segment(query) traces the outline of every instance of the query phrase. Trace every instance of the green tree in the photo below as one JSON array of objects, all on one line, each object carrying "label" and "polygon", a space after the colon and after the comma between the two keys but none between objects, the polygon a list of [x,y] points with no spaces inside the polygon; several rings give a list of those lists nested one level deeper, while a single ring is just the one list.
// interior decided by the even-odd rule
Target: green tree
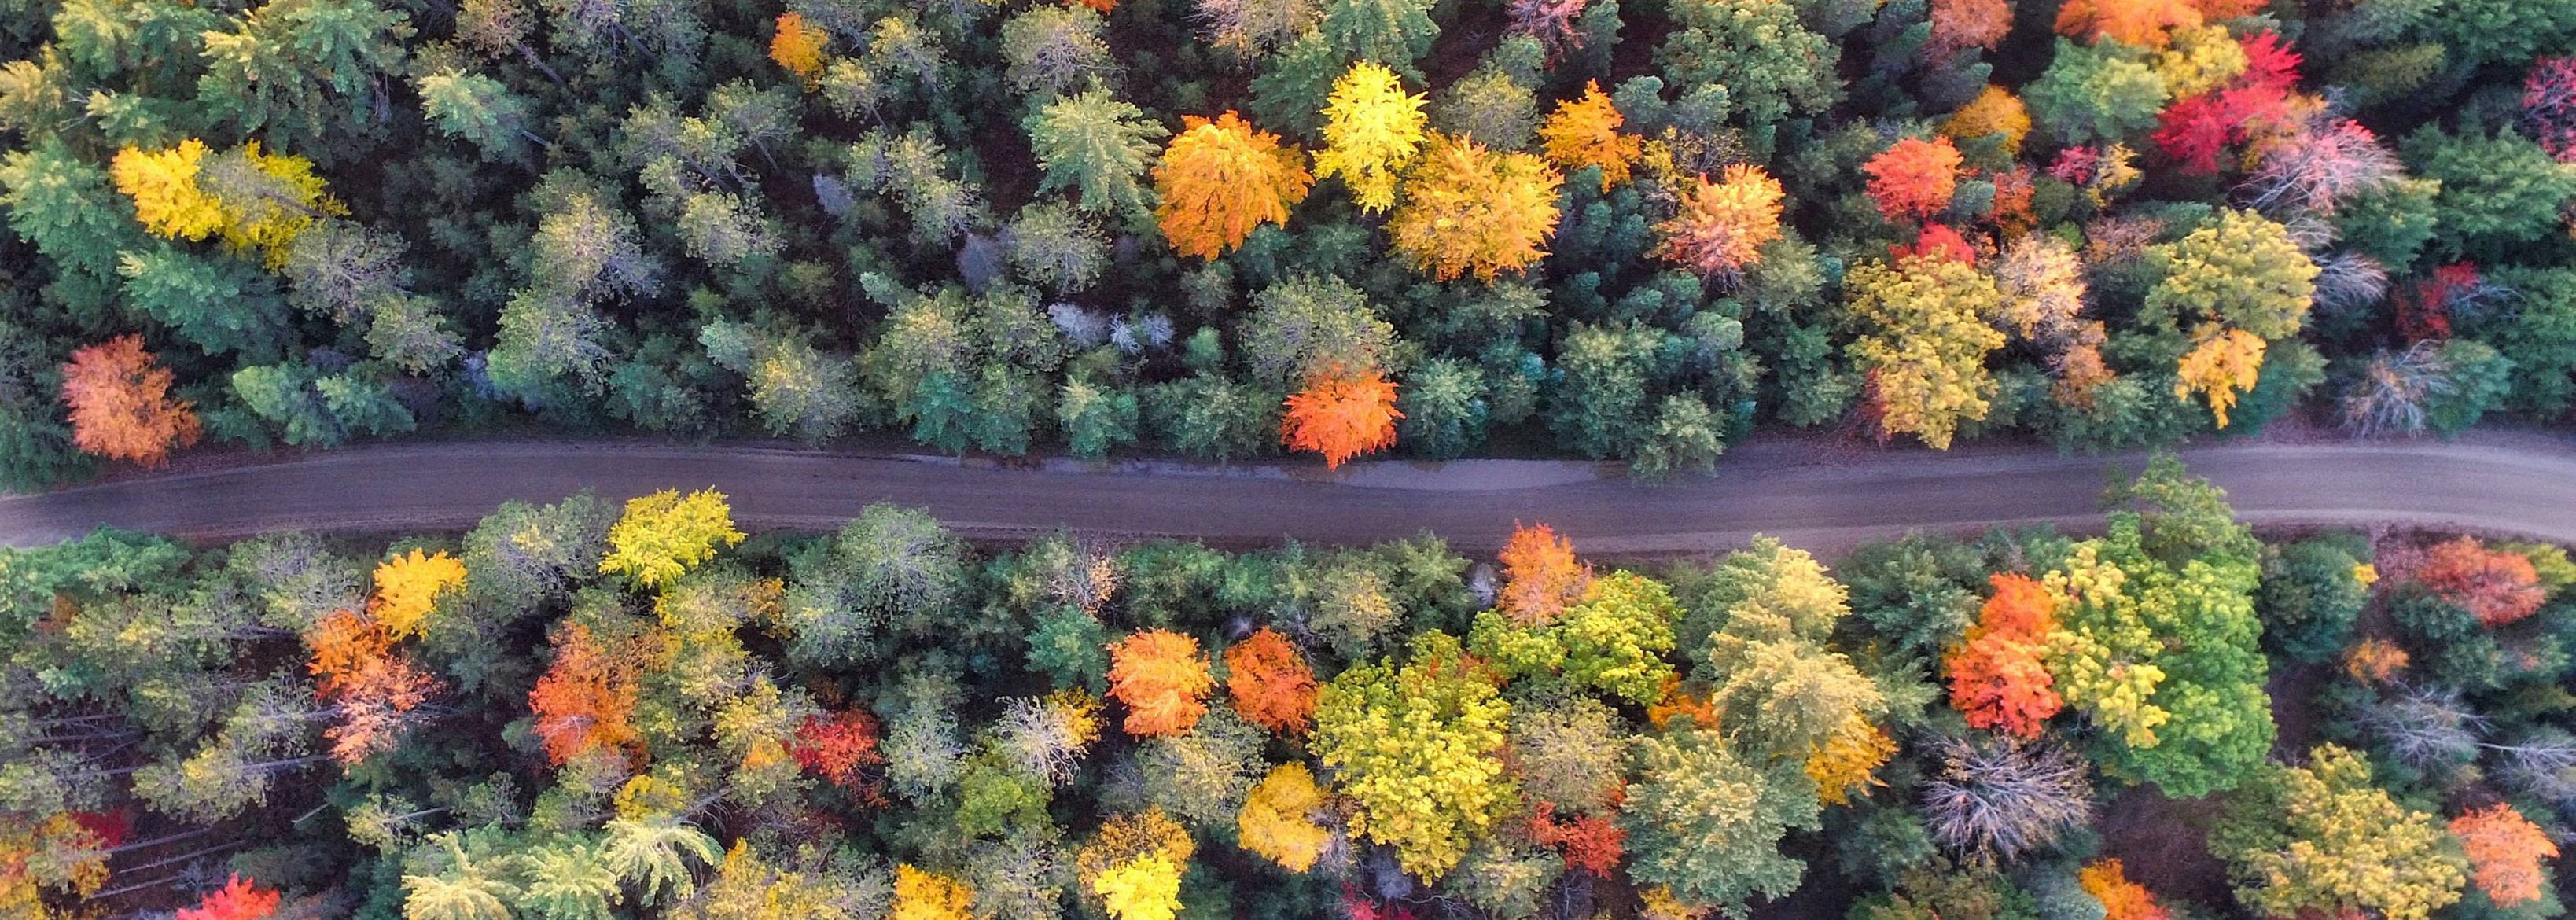
[{"label": "green tree", "polygon": [[1738,758],[1716,732],[1696,729],[1638,739],[1634,750],[1635,780],[1628,784],[1618,818],[1628,836],[1629,876],[1641,884],[1664,887],[1686,904],[1738,910],[1755,897],[1779,898],[1797,889],[1805,863],[1780,851],[1780,842],[1790,829],[1818,829],[1821,810],[1812,783],[1795,760],[1759,768]]},{"label": "green tree", "polygon": [[1431,4],[1418,0],[1328,0],[1323,4],[1318,34],[1335,55],[1345,61],[1369,61],[1410,72],[1415,61],[1428,52],[1441,31],[1430,15]]},{"label": "green tree", "polygon": [[1683,88],[1712,87],[1723,104],[1712,116],[1739,115],[1757,150],[1768,150],[1777,125],[1793,115],[1819,113],[1834,103],[1840,93],[1835,71],[1839,52],[1829,40],[1800,24],[1796,8],[1786,0],[1679,0],[1671,6],[1676,28],[1655,51],[1654,62],[1670,85]]},{"label": "green tree", "polygon": [[2449,134],[2427,126],[2406,137],[2400,151],[2422,178],[2441,183],[2434,200],[2434,248],[2444,255],[2492,263],[2505,261],[2560,228],[2560,213],[2576,196],[2576,164],[2554,161],[2540,146],[2516,132]]},{"label": "green tree", "polygon": [[1080,207],[1095,213],[1141,214],[1150,210],[1146,186],[1140,179],[1157,154],[1158,142],[1170,132],[1145,117],[1143,111],[1103,90],[1093,89],[1049,103],[1030,116],[1026,125],[1033,153],[1044,174],[1039,191],[1074,190]]},{"label": "green tree", "polygon": [[210,30],[203,35],[205,73],[197,85],[197,102],[212,117],[231,123],[239,134],[265,133],[280,148],[328,153],[333,135],[372,133],[365,127],[376,121],[375,102],[387,74],[398,72],[405,53],[400,43],[413,33],[407,16],[364,0],[288,0],[251,10],[230,21],[228,29]]},{"label": "green tree", "polygon": [[1425,362],[1408,376],[1399,390],[1397,406],[1403,417],[1398,422],[1398,443],[1421,455],[1441,460],[1461,456],[1483,443],[1489,415],[1483,373],[1475,364],[1453,358],[1436,358]]},{"label": "green tree", "polygon": [[2023,98],[2035,120],[2067,145],[2115,143],[2154,127],[2170,96],[2163,77],[2149,64],[2150,50],[2105,39],[2081,46],[2060,37],[2049,69],[2024,89]]},{"label": "green tree", "polygon": [[450,70],[417,76],[415,87],[422,100],[423,113],[439,131],[474,144],[486,160],[511,161],[521,157],[524,142],[543,143],[527,130],[530,114],[529,103],[501,82],[483,74]]},{"label": "green tree", "polygon": [[1608,327],[1577,323],[1560,344],[1557,359],[1562,372],[1548,402],[1549,422],[1560,444],[1595,458],[1625,456],[1633,452],[1649,433],[1649,389],[1654,359],[1665,337],[1656,329],[1632,322]]}]

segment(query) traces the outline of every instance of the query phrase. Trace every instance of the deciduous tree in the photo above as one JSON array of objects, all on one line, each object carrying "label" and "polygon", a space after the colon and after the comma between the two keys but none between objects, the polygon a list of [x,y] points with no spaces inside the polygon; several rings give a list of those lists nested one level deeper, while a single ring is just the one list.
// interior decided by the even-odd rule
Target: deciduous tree
[{"label": "deciduous tree", "polygon": [[1310,382],[1307,388],[1286,398],[1282,432],[1283,443],[1290,450],[1314,451],[1325,458],[1330,469],[1354,457],[1393,446],[1397,436],[1395,422],[1404,416],[1396,407],[1396,385],[1371,372],[1331,374]]},{"label": "deciduous tree", "polygon": [[2304,911],[2374,913],[2392,920],[2423,920],[2458,899],[2465,876],[2459,857],[2447,851],[2445,832],[2431,815],[2403,808],[2373,781],[2371,765],[2361,755],[2331,744],[2312,749],[2307,767],[2271,765],[2229,807],[2209,835],[2210,850],[2228,863],[2238,899],[2249,909],[2268,916],[2294,916]]},{"label": "deciduous tree", "polygon": [[2189,0],[2071,0],[2059,9],[2055,27],[2059,33],[2093,43],[2107,40],[2140,47],[2164,47],[2173,29],[2199,26],[2203,22],[2200,10]]},{"label": "deciduous tree", "polygon": [[1899,141],[1864,164],[1862,170],[1869,178],[1865,188],[1882,215],[1890,219],[1929,220],[1947,208],[1956,188],[1962,157],[1947,135],[1928,141],[1912,137]]},{"label": "deciduous tree", "polygon": [[600,560],[598,572],[620,574],[645,587],[657,588],[675,581],[690,568],[713,558],[719,546],[738,544],[747,536],[734,528],[725,495],[709,488],[684,495],[673,489],[629,500],[623,516],[608,531],[609,552]]},{"label": "deciduous tree", "polygon": [[807,23],[804,17],[795,10],[780,14],[775,21],[769,52],[769,58],[800,79],[809,90],[818,87],[824,70],[825,54],[830,36],[824,29]]},{"label": "deciduous tree", "polygon": [[1497,559],[1503,566],[1504,582],[1498,590],[1494,608],[1518,624],[1536,626],[1554,622],[1569,607],[1591,597],[1593,579],[1589,566],[1577,560],[1570,541],[1558,535],[1550,526],[1543,524],[1518,526]]},{"label": "deciduous tree", "polygon": [[1205,699],[1215,685],[1195,637],[1164,630],[1151,630],[1135,633],[1110,645],[1109,696],[1130,709],[1122,725],[1129,734],[1139,737],[1161,737],[1189,731],[1206,711]]},{"label": "deciduous tree", "polygon": [[1314,674],[1304,657],[1284,635],[1265,627],[1227,648],[1224,657],[1227,673],[1227,690],[1236,709],[1251,723],[1282,734],[1302,734],[1312,722],[1317,686]]},{"label": "deciduous tree", "polygon": [[1781,209],[1784,192],[1779,182],[1757,166],[1741,164],[1728,167],[1717,183],[1700,176],[1681,198],[1677,214],[1656,226],[1659,239],[1655,255],[1711,277],[1734,280],[1759,262],[1764,247],[1782,237]]},{"label": "deciduous tree", "polygon": [[2481,624],[2494,628],[2522,620],[2539,610],[2547,595],[2528,556],[2507,550],[2488,549],[2479,539],[2463,535],[2432,546],[2416,578],[2437,595],[2469,611]]},{"label": "deciduous tree", "polygon": [[1958,261],[1915,257],[1891,267],[1875,261],[1853,269],[1845,283],[1850,313],[1869,326],[1847,351],[1870,372],[1872,405],[1882,437],[1911,433],[1935,449],[1946,449],[1960,424],[1985,418],[1997,384],[1985,365],[1986,355],[2003,344],[2003,336],[1982,319],[2000,308],[2001,294],[1993,279]]},{"label": "deciduous tree", "polygon": [[1416,877],[1436,879],[1458,864],[1472,840],[1500,819],[1514,796],[1498,756],[1511,706],[1498,695],[1491,675],[1463,652],[1455,638],[1436,631],[1417,636],[1404,663],[1385,660],[1354,665],[1321,691],[1311,746],[1325,765],[1338,771],[1335,784],[1360,806],[1350,823],[1354,832],[1395,849],[1399,866]]},{"label": "deciduous tree", "polygon": [[376,593],[372,614],[396,637],[417,636],[426,626],[425,620],[441,594],[462,587],[468,578],[463,562],[443,551],[427,554],[415,549],[406,554],[394,556],[378,566],[373,573]]},{"label": "deciduous tree", "polygon": [[597,638],[586,625],[569,621],[556,629],[553,639],[555,657],[547,672],[539,678],[528,697],[537,732],[551,761],[559,766],[593,750],[641,751],[642,735],[629,721],[639,699],[638,666],[623,647]]},{"label": "deciduous tree", "polygon": [[2452,819],[2447,827],[2460,842],[2473,872],[2472,881],[2497,907],[2511,908],[2541,899],[2547,890],[2550,874],[2542,860],[2556,858],[2561,852],[2549,834],[2510,805],[2499,803],[2483,809],[2470,811]]},{"label": "deciduous tree", "polygon": [[2129,880],[2119,859],[2111,858],[2090,863],[2077,873],[2080,888],[2103,904],[2106,920],[2169,920],[2171,915],[2144,886]]},{"label": "deciduous tree", "polygon": [[1274,767],[1253,789],[1238,816],[1238,839],[1244,848],[1293,872],[1302,873],[1312,869],[1330,842],[1331,834],[1311,817],[1325,805],[1324,791],[1303,762],[1292,762]]},{"label": "deciduous tree", "polygon": [[1537,130],[1548,162],[1569,173],[1595,166],[1601,170],[1601,189],[1605,192],[1628,181],[1632,164],[1642,152],[1642,138],[1618,131],[1626,121],[1609,96],[1601,91],[1597,81],[1587,81],[1583,96],[1561,101]]},{"label": "deciduous tree", "polygon": [[1214,120],[1187,116],[1182,133],[1172,139],[1153,175],[1160,201],[1154,212],[1167,239],[1182,254],[1210,260],[1239,245],[1263,222],[1285,226],[1288,208],[1303,200],[1312,182],[1297,148],[1281,146],[1277,135],[1259,130],[1230,110]]},{"label": "deciduous tree", "polygon": [[1317,179],[1340,176],[1363,211],[1384,212],[1394,205],[1398,176],[1422,148],[1427,121],[1422,94],[1406,94],[1397,76],[1383,65],[1361,60],[1335,82],[1323,111],[1325,147],[1316,153],[1313,166]]},{"label": "deciduous tree", "polygon": [[1409,257],[1414,266],[1446,281],[1468,273],[1489,281],[1504,272],[1518,272],[1536,263],[1546,252],[1540,246],[1554,233],[1558,220],[1558,192],[1564,177],[1534,154],[1490,150],[1466,138],[1452,138],[1435,132],[1406,180],[1404,201],[1387,224],[1395,248]]},{"label": "deciduous tree", "polygon": [[2024,739],[2036,738],[2063,703],[2043,662],[2048,636],[2056,627],[2053,615],[2057,600],[2035,580],[2013,572],[1991,575],[1994,593],[1983,605],[1978,623],[1943,657],[1951,703],[1973,727],[1991,729]]},{"label": "deciduous tree", "polygon": [[73,428],[73,443],[85,452],[114,459],[159,466],[173,448],[194,445],[202,429],[191,403],[169,396],[174,374],[168,368],[159,367],[138,336],[127,335],[77,350],[63,367],[61,391]]}]

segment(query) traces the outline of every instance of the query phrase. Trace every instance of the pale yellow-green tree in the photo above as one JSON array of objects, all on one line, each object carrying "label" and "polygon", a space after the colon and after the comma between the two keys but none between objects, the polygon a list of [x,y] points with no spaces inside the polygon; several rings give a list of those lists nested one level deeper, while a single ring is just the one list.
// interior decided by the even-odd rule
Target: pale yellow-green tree
[{"label": "pale yellow-green tree", "polygon": [[1985,320],[2000,311],[2003,296],[1993,279],[1961,261],[1915,256],[1892,266],[1874,261],[1853,269],[1844,282],[1851,314],[1864,325],[1862,334],[1848,351],[1869,377],[1871,403],[1881,435],[1912,434],[1936,449],[1947,449],[1960,423],[1984,419],[1998,384],[1984,364],[1989,353],[2003,344],[2005,337]]},{"label": "pale yellow-green tree", "polygon": [[622,575],[647,588],[657,588],[675,581],[690,568],[714,558],[718,547],[739,544],[747,535],[734,528],[726,496],[709,488],[683,495],[675,490],[666,490],[630,500],[621,519],[612,526],[608,535],[610,550],[599,562],[599,572]]},{"label": "pale yellow-green tree", "polygon": [[1362,210],[1382,213],[1393,206],[1400,173],[1422,149],[1428,117],[1423,95],[1406,93],[1395,73],[1382,65],[1362,60],[1336,80],[1323,112],[1325,147],[1315,154],[1315,173],[1318,178],[1341,177]]},{"label": "pale yellow-green tree", "polygon": [[1470,845],[1507,813],[1517,796],[1497,754],[1503,744],[1511,705],[1499,696],[1493,677],[1449,635],[1434,631],[1417,636],[1404,663],[1382,660],[1348,668],[1321,691],[1311,747],[1336,774],[1334,783],[1360,806],[1350,821],[1353,832],[1394,849],[1401,868],[1420,878],[1437,879],[1456,866]]},{"label": "pale yellow-green tree", "polygon": [[2230,805],[2209,836],[2210,850],[2228,863],[2238,899],[2253,912],[2265,916],[2375,916],[2395,920],[2427,920],[2435,911],[2457,901],[2466,878],[2464,860],[2434,816],[2403,807],[2373,781],[2370,763],[2357,753],[2329,744],[2313,749],[2306,767],[2272,765]]}]

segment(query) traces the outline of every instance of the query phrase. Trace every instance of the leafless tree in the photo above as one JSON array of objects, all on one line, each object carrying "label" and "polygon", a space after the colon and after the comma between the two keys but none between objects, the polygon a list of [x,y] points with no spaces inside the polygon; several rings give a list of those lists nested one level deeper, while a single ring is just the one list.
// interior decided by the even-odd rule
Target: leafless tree
[{"label": "leafless tree", "polygon": [[2046,743],[2026,743],[2008,739],[1944,739],[1936,745],[1941,770],[1925,787],[1924,808],[1934,838],[1954,852],[2008,860],[2051,843],[2068,830],[2090,821],[2092,788],[2084,761],[2064,748]]}]

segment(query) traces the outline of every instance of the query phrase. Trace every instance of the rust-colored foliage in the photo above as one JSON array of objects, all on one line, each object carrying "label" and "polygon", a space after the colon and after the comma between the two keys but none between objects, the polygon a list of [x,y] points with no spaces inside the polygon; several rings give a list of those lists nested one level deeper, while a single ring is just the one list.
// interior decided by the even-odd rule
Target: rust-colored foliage
[{"label": "rust-colored foliage", "polygon": [[1331,469],[1358,455],[1391,447],[1396,441],[1395,421],[1404,416],[1395,408],[1396,386],[1373,371],[1358,375],[1336,374],[1323,376],[1286,400],[1282,428],[1283,441],[1290,450],[1312,451],[1322,455]]},{"label": "rust-colored foliage", "polygon": [[1625,840],[1625,832],[1609,819],[1598,815],[1577,815],[1567,820],[1557,820],[1554,803],[1542,801],[1535,806],[1531,821],[1532,839],[1539,845],[1558,848],[1569,867],[1591,873],[1600,878],[1609,878],[1621,859]]},{"label": "rust-colored foliage", "polygon": [[1863,165],[1862,170],[1869,178],[1865,189],[1883,216],[1889,219],[1928,220],[1948,207],[1955,190],[1963,158],[1950,139],[1945,136],[1928,141],[1912,137],[1898,142]]},{"label": "rust-colored foliage", "polygon": [[1499,555],[1505,580],[1497,595],[1496,608],[1517,624],[1532,626],[1553,622],[1570,606],[1581,603],[1591,592],[1591,572],[1589,566],[1577,560],[1570,542],[1544,523],[1518,527]]},{"label": "rust-colored foliage", "polygon": [[2546,832],[2509,805],[2498,803],[2485,809],[2470,811],[2450,820],[2449,831],[2458,838],[2472,866],[2474,884],[2498,906],[2509,908],[2541,899],[2549,873],[2541,861],[2559,856],[2559,849]]},{"label": "rust-colored foliage", "polygon": [[2021,738],[2037,738],[2046,721],[2062,708],[2063,701],[2053,688],[2054,679],[2044,666],[2042,656],[2048,635],[2054,628],[2054,597],[2035,580],[2017,573],[1998,573],[1989,578],[1995,592],[1982,608],[1979,621],[1944,658],[1952,704],[1971,726],[1996,730]]},{"label": "rust-colored foliage", "polygon": [[1303,200],[1313,181],[1297,148],[1283,147],[1277,134],[1259,130],[1230,110],[1213,120],[1185,116],[1183,131],[1172,139],[1153,175],[1161,201],[1155,212],[1162,231],[1178,253],[1211,260],[1242,243],[1261,223],[1285,225],[1290,207]]},{"label": "rust-colored foliage", "polygon": [[2474,537],[2461,536],[2431,547],[2416,579],[2439,597],[2461,606],[2490,628],[2517,622],[2537,611],[2547,595],[2529,558],[2519,553],[2487,548]]},{"label": "rust-colored foliage", "polygon": [[1585,0],[1510,0],[1507,8],[1510,22],[1509,29],[1512,34],[1529,36],[1539,41],[1547,51],[1547,60],[1552,63],[1560,59],[1566,52],[1582,47],[1582,36],[1576,27],[1578,18],[1587,6]]},{"label": "rust-colored foliage", "polygon": [[864,710],[853,707],[836,713],[810,715],[799,725],[794,740],[787,745],[788,752],[802,767],[865,801],[875,802],[877,785],[865,770],[885,762],[879,748],[880,732],[877,720]]},{"label": "rust-colored foliage", "polygon": [[1780,217],[1784,192],[1780,183],[1757,166],[1737,165],[1726,168],[1719,182],[1712,183],[1703,176],[1683,195],[1676,215],[1656,226],[1660,240],[1654,255],[1713,277],[1733,278],[1759,261],[1761,247],[1782,237]]},{"label": "rust-colored foliage", "polygon": [[1693,725],[1703,729],[1716,730],[1719,726],[1719,719],[1712,700],[1705,688],[1694,689],[1685,685],[1677,675],[1667,675],[1659,700],[1648,706],[1646,713],[1650,724],[1658,730],[1668,730],[1675,720],[1688,719],[1686,726]]},{"label": "rust-colored foliage", "polygon": [[194,445],[202,431],[190,403],[169,397],[173,373],[157,365],[138,336],[128,335],[77,350],[63,367],[62,395],[68,407],[76,446],[87,453],[149,465],[161,465],[173,448]]},{"label": "rust-colored foliage", "polygon": [[1205,699],[1215,685],[1195,637],[1160,629],[1135,633],[1109,646],[1111,661],[1109,695],[1130,709],[1122,725],[1131,736],[1146,737],[1171,735],[1189,731],[1206,711]]},{"label": "rust-colored foliage", "polygon": [[824,30],[808,23],[798,12],[789,11],[777,17],[769,54],[772,60],[798,77],[810,89],[818,84],[824,69],[824,55],[829,36]]},{"label": "rust-colored foliage", "polygon": [[426,702],[441,688],[439,682],[394,651],[395,636],[383,624],[362,612],[338,611],[320,618],[305,637],[313,656],[307,667],[317,680],[317,697],[337,707],[336,721],[324,732],[334,758],[344,764],[356,764],[394,745],[408,714]]},{"label": "rust-colored foliage", "polygon": [[2475,264],[2463,262],[2436,267],[2429,276],[2418,281],[2409,292],[2395,298],[2397,324],[2400,335],[2410,341],[2441,340],[2451,337],[2451,315],[2455,305],[2476,299],[2492,289],[2486,284]]},{"label": "rust-colored foliage", "polygon": [[2345,653],[2344,668],[2346,674],[2359,681],[2374,684],[2388,684],[2395,680],[2410,663],[2410,655],[2402,647],[2386,639],[2374,637],[2359,642]]},{"label": "rust-colored foliage", "polygon": [[551,762],[559,766],[595,749],[633,749],[641,745],[641,735],[629,722],[639,691],[635,664],[605,645],[582,623],[566,623],[555,632],[555,660],[528,695],[537,730]]},{"label": "rust-colored foliage", "polygon": [[1945,56],[1970,47],[1995,48],[2008,33],[2012,23],[2012,9],[2008,0],[1931,0],[1929,14],[1932,29],[1931,45],[1937,54]]},{"label": "rust-colored foliage", "polygon": [[1891,258],[1900,261],[1919,257],[1958,262],[1972,266],[1978,263],[1976,248],[1965,236],[1949,226],[1941,223],[1927,223],[1918,231],[1916,241],[1911,245],[1894,245],[1890,246]]},{"label": "rust-colored foliage", "polygon": [[2055,26],[2059,33],[2089,42],[2107,39],[2131,45],[2161,48],[2168,43],[2172,29],[2200,26],[2204,20],[2200,10],[2189,0],[2069,0],[2060,9]]},{"label": "rust-colored foliage", "polygon": [[1311,723],[1319,687],[1312,669],[1294,645],[1278,632],[1266,627],[1226,649],[1227,689],[1239,713],[1250,723],[1281,733],[1302,733]]},{"label": "rust-colored foliage", "polygon": [[208,893],[195,907],[178,909],[174,920],[261,920],[273,914],[282,899],[279,891],[259,888],[235,873],[224,887]]},{"label": "rust-colored foliage", "polygon": [[2106,911],[2103,920],[2169,920],[2170,914],[2145,887],[2127,879],[2121,861],[2117,859],[2104,859],[2085,866],[2078,874],[2079,885],[2103,904]]},{"label": "rust-colored foliage", "polygon": [[1606,191],[1629,180],[1632,162],[1639,156],[1643,144],[1639,137],[1618,131],[1625,119],[1595,81],[1588,81],[1582,97],[1561,101],[1538,130],[1548,162],[1568,172],[1596,166],[1601,168],[1601,190]]}]

